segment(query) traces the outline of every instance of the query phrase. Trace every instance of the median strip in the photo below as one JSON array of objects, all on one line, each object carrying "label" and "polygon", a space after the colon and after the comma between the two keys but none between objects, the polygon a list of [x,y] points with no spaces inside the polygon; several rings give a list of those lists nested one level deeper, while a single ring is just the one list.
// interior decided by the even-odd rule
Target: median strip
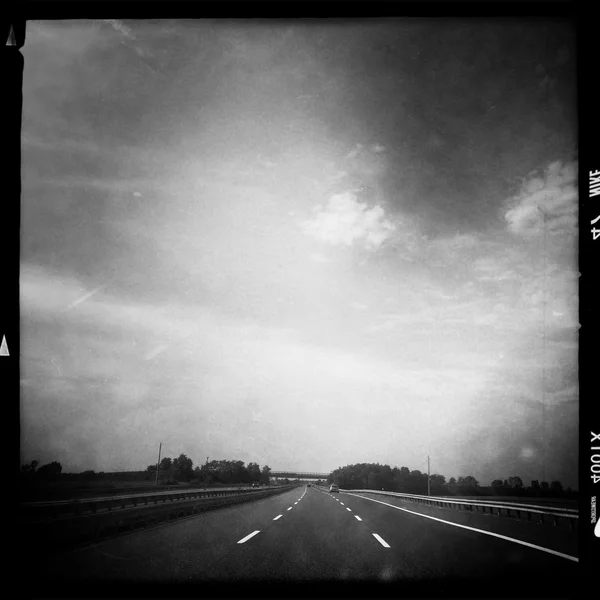
[{"label": "median strip", "polygon": [[480,533],[532,548],[570,560],[576,562],[580,560],[576,557],[520,540],[499,534],[445,520],[425,514],[419,513],[371,498],[355,494],[349,494],[351,495],[375,502],[402,511],[421,517],[429,519],[443,523],[460,528]]},{"label": "median strip", "polygon": [[376,533],[371,534],[374,536],[381,545],[387,548],[390,548],[389,544],[386,544],[388,543]]},{"label": "median strip", "polygon": [[236,543],[241,544],[243,544],[244,543],[259,533],[260,533],[260,530],[257,530],[255,531],[243,538]]},{"label": "median strip", "polygon": [[36,538],[41,554],[52,553],[59,549],[70,549],[88,546],[108,539],[137,533],[143,528],[151,529],[172,524],[176,520],[195,517],[207,511],[229,508],[243,503],[255,501],[286,492],[290,489],[283,486],[277,489],[211,497],[201,494],[200,497],[190,498],[183,494],[181,499],[172,497],[175,501],[171,502],[145,505],[117,510],[83,514],[76,516],[58,516],[53,519],[26,521],[22,525]]}]

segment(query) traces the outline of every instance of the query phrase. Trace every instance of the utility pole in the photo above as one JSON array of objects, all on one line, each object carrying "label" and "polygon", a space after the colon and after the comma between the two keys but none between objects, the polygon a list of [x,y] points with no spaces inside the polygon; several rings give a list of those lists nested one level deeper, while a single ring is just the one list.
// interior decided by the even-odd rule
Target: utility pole
[{"label": "utility pole", "polygon": [[542,360],[542,480],[546,481],[546,461],[545,406],[545,392],[546,366],[545,362],[546,358],[546,323],[547,301],[547,284],[546,280],[547,264],[547,213],[538,206],[537,208],[541,213],[543,218],[544,232],[544,253],[543,284],[543,328],[542,337],[543,341]]},{"label": "utility pole", "polygon": [[157,465],[156,474],[155,485],[159,484],[158,483],[159,474],[160,462],[160,457],[161,453],[162,441],[159,446],[158,460]]},{"label": "utility pole", "polygon": [[428,466],[428,478],[427,482],[428,484],[428,488],[427,495],[430,496],[430,459],[429,454],[427,458]]}]

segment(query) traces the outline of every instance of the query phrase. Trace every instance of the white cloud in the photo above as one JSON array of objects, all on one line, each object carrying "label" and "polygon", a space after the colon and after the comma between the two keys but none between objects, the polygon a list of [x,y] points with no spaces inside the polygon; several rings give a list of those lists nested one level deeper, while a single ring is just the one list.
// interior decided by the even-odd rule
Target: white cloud
[{"label": "white cloud", "polygon": [[131,39],[136,39],[136,36],[132,32],[131,28],[125,25],[122,21],[114,19],[109,19],[104,21],[111,25],[114,29],[122,34],[124,38]]},{"label": "white cloud", "polygon": [[324,263],[329,263],[333,262],[329,259],[318,253],[312,253],[311,255],[311,259],[317,262]]},{"label": "white cloud", "polygon": [[538,234],[544,230],[544,218],[545,216],[548,233],[555,232],[575,233],[577,226],[577,170],[575,164],[564,164],[558,161],[550,164],[543,175],[530,178],[523,186],[519,194],[512,198],[509,203],[509,207],[505,214],[505,219],[511,232],[521,235],[533,235]]},{"label": "white cloud", "polygon": [[353,158],[357,156],[361,153],[363,149],[363,145],[359,143],[357,143],[354,147],[346,156],[347,159]]},{"label": "white cloud", "polygon": [[362,303],[358,302],[354,301],[356,302],[352,302],[352,307],[356,309],[357,310],[363,311],[368,309],[368,306]]},{"label": "white cloud", "polygon": [[392,222],[385,218],[383,209],[379,206],[369,208],[368,204],[359,201],[353,192],[345,192],[331,197],[326,208],[317,207],[315,218],[302,224],[304,233],[329,244],[351,246],[356,243],[362,244],[368,250],[373,251],[378,249],[391,235],[396,228]]}]

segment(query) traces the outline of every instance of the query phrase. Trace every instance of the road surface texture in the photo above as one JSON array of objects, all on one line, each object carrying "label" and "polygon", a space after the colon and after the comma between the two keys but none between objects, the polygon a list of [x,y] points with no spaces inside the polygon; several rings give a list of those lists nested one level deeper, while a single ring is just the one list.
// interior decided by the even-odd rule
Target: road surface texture
[{"label": "road surface texture", "polygon": [[[506,539],[512,536],[500,532],[496,520],[490,528],[498,537],[475,531],[482,524],[451,525],[452,512],[437,513],[436,519],[347,493],[332,494],[302,486],[272,498],[207,513],[115,538],[75,551],[40,559],[34,570],[38,594],[86,597],[91,595],[128,597],[134,595],[170,597],[185,595],[218,597],[235,588],[238,598],[258,594],[261,598],[272,592],[279,596],[330,597],[331,591],[342,598],[353,595],[360,589],[368,598],[386,591],[391,595],[425,593],[430,596],[489,597],[565,597],[576,588],[579,568],[575,552],[561,541],[546,544],[550,552],[537,548],[525,532],[522,544]],[[527,530],[527,524],[510,523],[512,528]],[[411,505],[397,503],[410,511]]]}]

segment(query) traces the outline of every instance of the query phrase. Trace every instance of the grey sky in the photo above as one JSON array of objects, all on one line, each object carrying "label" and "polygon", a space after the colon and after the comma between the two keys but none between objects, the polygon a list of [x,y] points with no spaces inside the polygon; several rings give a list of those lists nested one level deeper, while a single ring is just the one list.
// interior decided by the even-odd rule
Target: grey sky
[{"label": "grey sky", "polygon": [[485,483],[496,477],[542,478],[543,435],[546,440],[546,479],[577,487],[577,177],[574,40],[571,30],[557,22],[413,21],[343,24],[122,21],[29,23],[25,55],[21,296],[22,326],[22,439],[24,459],[59,460],[66,470],[134,470],[154,462],[159,440],[167,455],[241,459],[280,468],[326,471],[352,462],[378,462],[423,469],[429,452],[433,470],[449,477],[471,474]]}]

